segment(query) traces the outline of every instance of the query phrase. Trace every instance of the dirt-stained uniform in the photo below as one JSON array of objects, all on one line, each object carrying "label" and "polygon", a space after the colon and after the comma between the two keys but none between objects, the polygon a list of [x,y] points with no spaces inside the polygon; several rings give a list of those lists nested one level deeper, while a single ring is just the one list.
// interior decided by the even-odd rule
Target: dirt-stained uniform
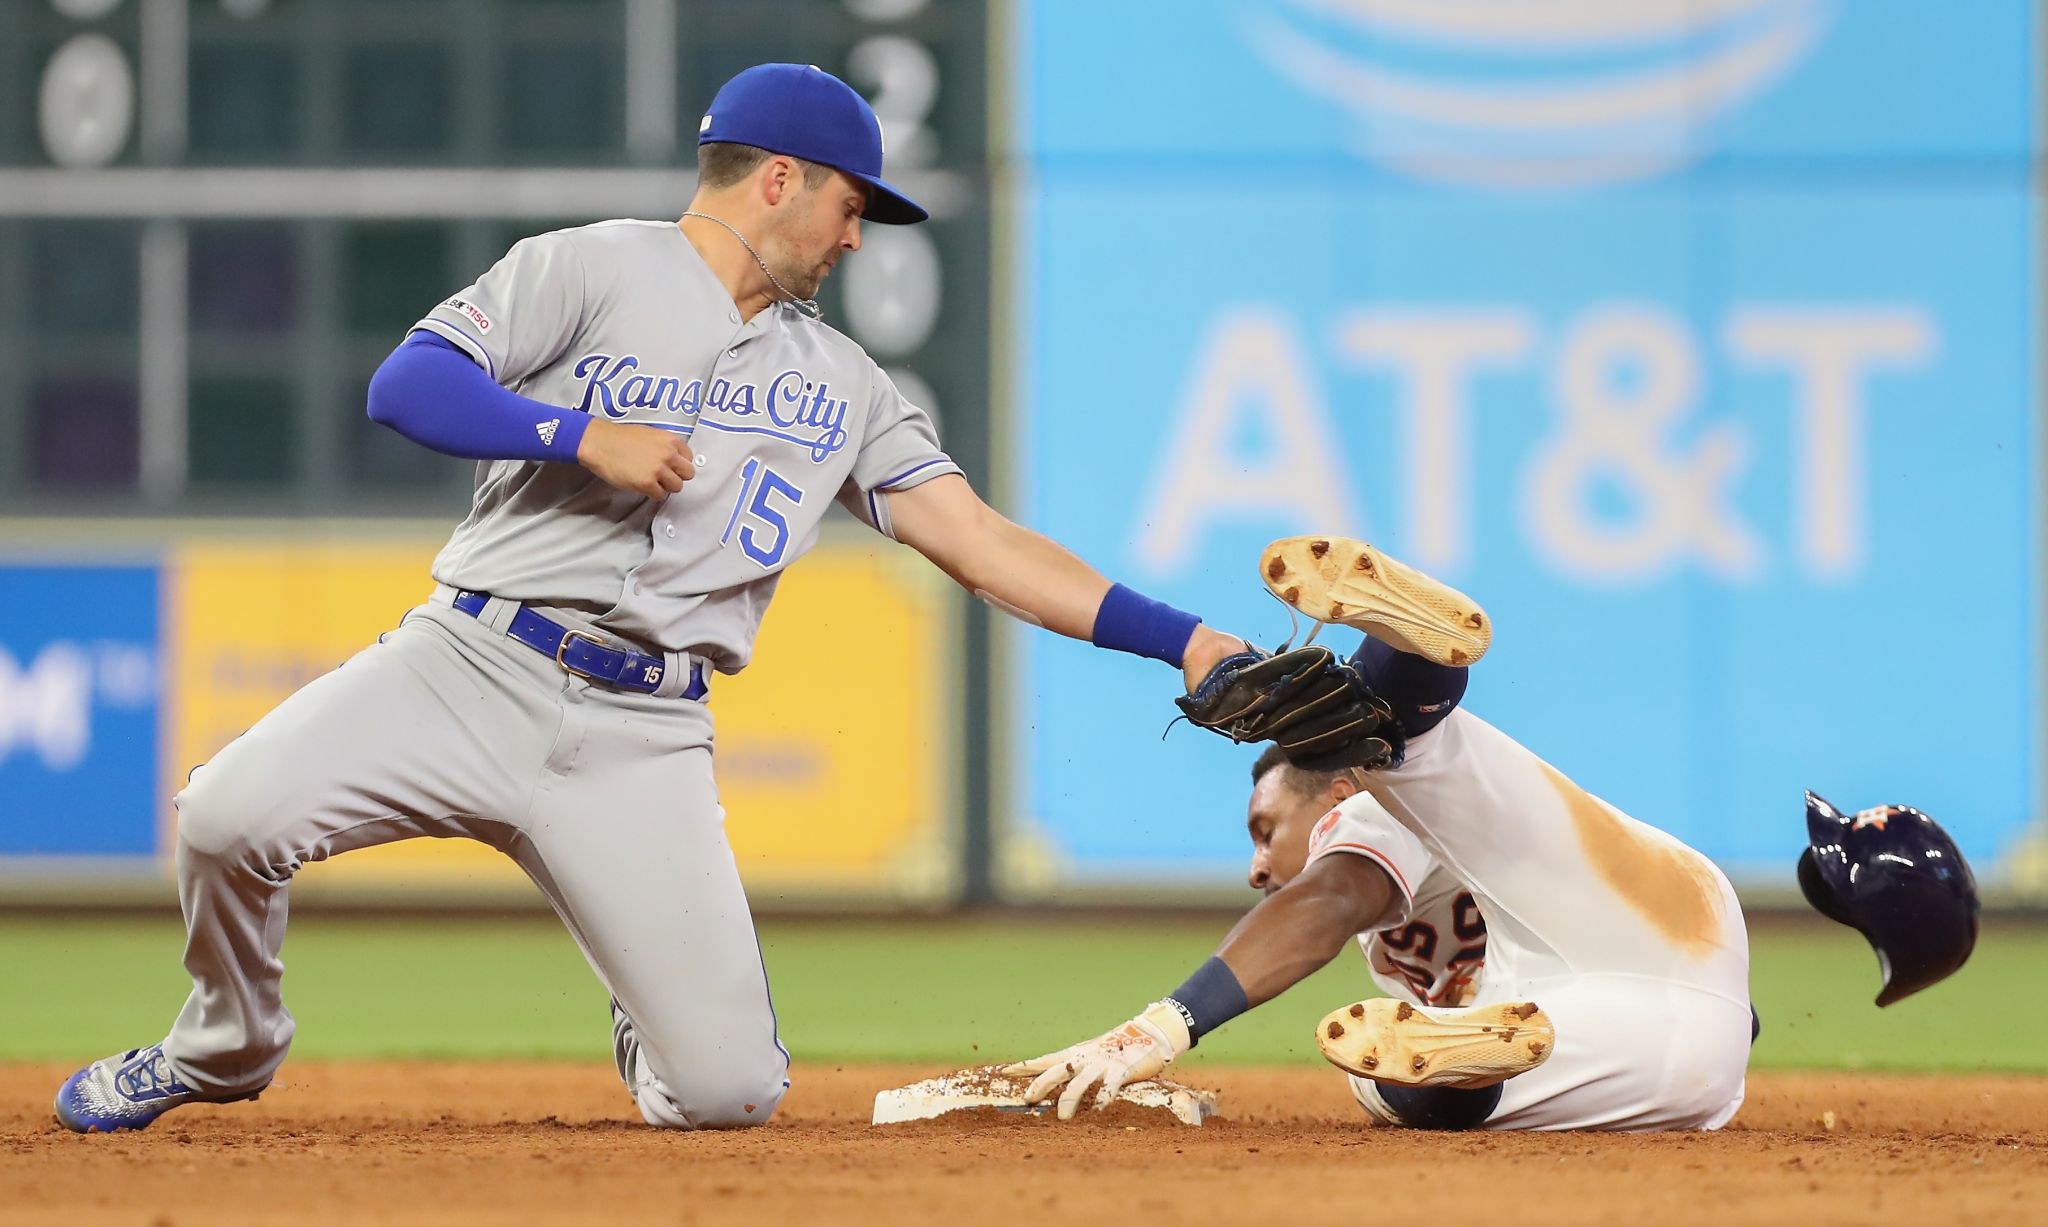
[{"label": "dirt-stained uniform", "polygon": [[[1397,888],[1396,911],[1384,928],[1358,938],[1383,991],[1427,1006],[1527,1000],[1538,1003],[1556,1026],[1556,1047],[1546,1062],[1503,1083],[1500,1103],[1485,1120],[1485,1129],[1715,1129],[1729,1121],[1742,1103],[1753,1021],[1749,1000],[1747,935],[1739,903],[1725,876],[1706,856],[1593,796],[1507,735],[1462,708],[1410,742],[1402,765],[1364,774],[1366,790],[1340,802],[1311,833],[1309,863],[1329,855],[1362,855],[1384,867]],[[1353,1093],[1374,1117],[1395,1124],[1377,1083],[1353,1076]]]}]

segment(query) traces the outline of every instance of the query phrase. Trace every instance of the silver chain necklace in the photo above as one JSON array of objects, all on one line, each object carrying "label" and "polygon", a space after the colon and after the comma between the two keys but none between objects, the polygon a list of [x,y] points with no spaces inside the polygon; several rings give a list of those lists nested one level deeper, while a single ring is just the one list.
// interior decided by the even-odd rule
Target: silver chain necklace
[{"label": "silver chain necklace", "polygon": [[712,222],[725,228],[741,243],[777,290],[784,294],[793,305],[813,319],[822,319],[822,310],[816,300],[800,297],[783,285],[747,239],[738,229],[722,219],[695,211],[686,211],[681,216],[687,218],[696,218]]}]

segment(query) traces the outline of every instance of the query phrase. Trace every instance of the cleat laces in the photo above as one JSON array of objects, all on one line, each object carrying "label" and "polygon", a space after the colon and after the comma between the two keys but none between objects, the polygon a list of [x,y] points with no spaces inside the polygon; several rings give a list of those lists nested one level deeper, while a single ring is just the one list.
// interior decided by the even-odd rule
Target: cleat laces
[{"label": "cleat laces", "polygon": [[150,1100],[190,1091],[171,1072],[160,1044],[145,1050],[131,1050],[127,1062],[117,1071],[114,1081],[116,1090],[124,1097],[132,1101]]}]

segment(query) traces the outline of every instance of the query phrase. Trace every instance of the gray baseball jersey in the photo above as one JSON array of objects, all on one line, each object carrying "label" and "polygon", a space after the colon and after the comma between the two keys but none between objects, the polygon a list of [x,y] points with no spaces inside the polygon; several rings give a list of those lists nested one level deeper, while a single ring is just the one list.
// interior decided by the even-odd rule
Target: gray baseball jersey
[{"label": "gray baseball jersey", "polygon": [[[162,1048],[177,1077],[213,1096],[245,1093],[267,1084],[284,1058],[294,1025],[282,999],[281,956],[289,881],[302,864],[396,839],[457,835],[492,842],[520,862],[563,918],[614,999],[615,1056],[645,1120],[675,1128],[755,1124],[769,1119],[789,1082],[759,951],[716,795],[711,709],[684,698],[619,691],[573,675],[505,633],[521,602],[571,611],[613,633],[739,670],[781,571],[814,544],[826,505],[836,496],[883,533],[890,531],[884,494],[958,470],[939,448],[930,423],[852,341],[791,308],[769,308],[743,325],[732,299],[675,224],[621,221],[530,238],[419,324],[462,347],[501,383],[562,409],[689,434],[700,473],[661,502],[611,488],[574,463],[497,462],[480,466],[474,507],[435,563],[435,597],[343,667],[300,690],[197,772],[179,798],[178,866],[194,989]],[[496,594],[474,617],[449,607],[456,586]]]},{"label": "gray baseball jersey", "polygon": [[606,630],[664,649],[699,653],[725,673],[741,669],[781,571],[813,546],[828,503],[836,499],[878,530],[889,532],[884,494],[960,470],[940,448],[933,426],[854,341],[783,303],[743,323],[730,295],[675,223],[624,220],[558,231],[523,240],[473,284],[436,308],[418,323],[463,348],[503,386],[568,411],[671,429],[690,437],[700,470],[682,491],[660,502],[609,487],[578,465],[511,461],[480,464],[474,506],[433,565],[442,583],[587,614]]}]

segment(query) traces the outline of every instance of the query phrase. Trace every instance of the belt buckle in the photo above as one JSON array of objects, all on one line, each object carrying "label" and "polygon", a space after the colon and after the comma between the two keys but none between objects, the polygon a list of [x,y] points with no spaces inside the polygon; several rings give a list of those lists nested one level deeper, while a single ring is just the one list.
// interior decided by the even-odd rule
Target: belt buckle
[{"label": "belt buckle", "polygon": [[601,637],[579,629],[569,629],[565,633],[554,654],[555,661],[564,671],[572,675],[590,680],[608,680],[569,663],[564,657],[573,640],[582,639],[601,649],[607,648]]}]

